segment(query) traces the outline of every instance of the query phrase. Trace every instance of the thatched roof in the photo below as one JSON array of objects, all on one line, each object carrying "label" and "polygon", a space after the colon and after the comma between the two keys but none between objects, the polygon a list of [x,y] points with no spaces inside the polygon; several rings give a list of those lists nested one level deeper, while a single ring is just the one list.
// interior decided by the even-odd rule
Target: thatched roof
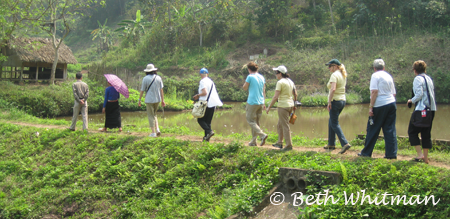
[{"label": "thatched roof", "polygon": [[[10,40],[8,44],[9,49],[13,50],[19,57],[23,62],[36,62],[53,63],[54,59],[55,52],[52,44],[52,40],[48,38],[16,38]],[[77,61],[74,56],[70,48],[62,42],[58,52],[59,53],[58,64],[77,64]],[[59,42],[59,39],[56,40]]]}]

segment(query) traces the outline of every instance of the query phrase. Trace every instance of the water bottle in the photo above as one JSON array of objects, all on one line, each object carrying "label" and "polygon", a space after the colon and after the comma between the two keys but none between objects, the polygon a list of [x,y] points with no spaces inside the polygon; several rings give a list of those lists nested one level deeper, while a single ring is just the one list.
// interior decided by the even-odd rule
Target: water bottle
[{"label": "water bottle", "polygon": [[373,119],[372,117],[369,117],[369,124],[372,125],[374,124]]}]

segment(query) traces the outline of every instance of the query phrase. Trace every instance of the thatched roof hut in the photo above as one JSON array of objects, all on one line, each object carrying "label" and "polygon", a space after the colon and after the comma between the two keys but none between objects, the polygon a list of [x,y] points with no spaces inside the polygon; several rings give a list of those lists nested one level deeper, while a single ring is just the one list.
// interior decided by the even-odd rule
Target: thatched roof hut
[{"label": "thatched roof hut", "polygon": [[[1,52],[8,57],[7,61],[0,63],[2,66],[1,78],[15,79],[32,79],[34,80],[49,79],[51,69],[54,59],[55,51],[52,44],[52,40],[47,38],[14,38],[16,39],[11,39],[5,47],[1,48]],[[55,79],[63,80],[67,78],[67,64],[76,64],[77,62],[70,48],[66,44],[62,43],[58,51],[59,58],[58,59],[57,70],[55,75]]]}]

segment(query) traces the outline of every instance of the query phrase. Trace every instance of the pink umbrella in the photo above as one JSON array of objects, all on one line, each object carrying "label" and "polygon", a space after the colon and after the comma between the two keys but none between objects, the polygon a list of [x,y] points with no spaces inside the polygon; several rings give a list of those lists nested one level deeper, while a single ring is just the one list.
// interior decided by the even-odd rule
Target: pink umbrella
[{"label": "pink umbrella", "polygon": [[109,83],[115,88],[117,92],[121,93],[125,98],[128,98],[129,96],[129,92],[127,87],[123,81],[115,75],[113,74],[104,74],[104,75]]}]

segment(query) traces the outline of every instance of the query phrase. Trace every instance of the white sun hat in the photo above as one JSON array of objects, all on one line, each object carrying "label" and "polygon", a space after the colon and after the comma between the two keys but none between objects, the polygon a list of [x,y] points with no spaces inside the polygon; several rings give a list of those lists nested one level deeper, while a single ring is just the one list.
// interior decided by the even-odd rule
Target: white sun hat
[{"label": "white sun hat", "polygon": [[145,72],[150,72],[155,71],[158,69],[156,68],[155,68],[153,64],[148,64],[146,68],[147,69],[142,70]]}]

